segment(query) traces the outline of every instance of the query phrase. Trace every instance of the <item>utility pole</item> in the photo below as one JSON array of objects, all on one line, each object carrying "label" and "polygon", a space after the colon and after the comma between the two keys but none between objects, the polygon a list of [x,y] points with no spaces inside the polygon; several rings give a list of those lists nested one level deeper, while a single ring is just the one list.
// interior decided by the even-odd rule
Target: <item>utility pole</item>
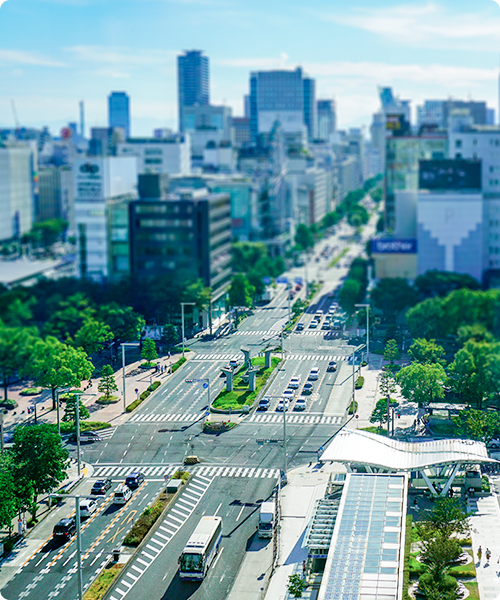
[{"label": "utility pole", "polygon": [[125,351],[126,347],[136,347],[140,346],[140,342],[131,342],[127,343],[121,343],[122,349],[122,368],[123,390],[123,412],[126,413],[126,390],[125,367]]},{"label": "utility pole", "polygon": [[184,313],[184,307],[189,305],[193,306],[196,304],[193,302],[181,302],[181,316],[182,326],[181,324],[182,330],[182,356],[184,359],[185,353],[185,334]]},{"label": "utility pole", "polygon": [[366,311],[367,326],[367,336],[366,340],[367,340],[366,344],[367,348],[367,365],[369,369],[370,363],[370,345],[369,322],[370,304],[354,304],[356,305],[354,306],[359,308],[364,307]]}]

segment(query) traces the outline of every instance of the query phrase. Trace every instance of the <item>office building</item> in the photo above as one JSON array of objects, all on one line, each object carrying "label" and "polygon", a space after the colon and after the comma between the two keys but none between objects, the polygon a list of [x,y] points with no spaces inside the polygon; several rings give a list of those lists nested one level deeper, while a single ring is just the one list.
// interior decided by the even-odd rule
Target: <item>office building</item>
[{"label": "office building", "polygon": [[118,143],[116,151],[117,156],[133,156],[137,157],[137,166],[139,174],[153,173],[160,174],[189,174],[191,171],[191,150],[190,135],[177,134],[166,137],[142,138],[129,138],[126,142]]},{"label": "office building", "polygon": [[112,92],[108,98],[108,122],[109,128],[119,127],[125,131],[125,140],[130,136],[130,105],[129,96],[124,92]]},{"label": "office building", "polygon": [[128,203],[137,198],[137,158],[122,156],[120,157],[98,157],[80,158],[75,161],[74,170],[75,220],[78,256],[77,260],[80,277],[100,281],[115,281],[130,274],[128,218]]},{"label": "office building", "polygon": [[328,140],[331,134],[335,132],[336,128],[336,115],[335,100],[317,100],[317,119],[318,125],[317,138],[320,140]]},{"label": "office building", "polygon": [[63,213],[61,187],[60,167],[52,165],[40,166],[38,171],[39,185],[39,190],[38,199],[36,207],[36,219],[38,222],[50,219],[62,218]]},{"label": "office building", "polygon": [[184,131],[183,127],[184,123],[184,108],[196,106],[208,106],[210,102],[209,87],[209,62],[208,57],[204,56],[202,51],[192,50],[194,51],[187,51],[178,57],[178,94],[179,116],[179,130]]},{"label": "office building", "polygon": [[183,112],[183,124],[182,131],[188,133],[192,133],[198,130],[216,130],[222,132],[222,141],[231,141],[232,109],[227,106],[217,106],[208,105],[204,106],[194,106],[184,107]]},{"label": "office building", "polygon": [[448,129],[450,116],[457,110],[467,110],[472,118],[472,123],[476,125],[487,125],[492,116],[488,114],[488,110],[486,102],[451,100],[453,99],[448,100],[426,100],[423,105],[417,107],[417,128],[420,129],[425,126],[434,126],[439,129]]},{"label": "office building", "polygon": [[230,196],[226,193],[212,193],[206,188],[178,188],[175,192],[156,196],[162,190],[158,186],[141,184],[144,179],[156,180],[158,175],[140,176],[142,198],[130,204],[131,262],[132,274],[140,280],[169,274],[176,282],[202,279],[205,286],[211,288],[211,306],[205,318],[205,327],[225,314],[225,297],[231,281],[231,213]]},{"label": "office building", "polygon": [[9,146],[0,147],[0,216],[0,241],[18,240],[22,235],[27,233],[31,230],[35,217],[35,202],[36,198],[35,179],[36,149],[26,144],[18,144]]},{"label": "office building", "polygon": [[104,128],[101,127],[97,128],[91,128],[91,138],[89,142],[88,154],[91,156],[101,157],[117,155],[116,154],[117,145],[125,141],[125,129],[121,127],[114,127]]},{"label": "office building", "polygon": [[250,80],[250,126],[252,143],[266,146],[269,141],[270,135],[277,121],[281,126],[288,145],[299,145],[303,143],[304,132],[310,140],[314,139],[316,130],[317,112],[315,96],[315,81],[305,77],[300,67],[293,71],[264,71],[251,73]]},{"label": "office building", "polygon": [[233,143],[236,148],[248,147],[251,142],[250,119],[245,117],[232,117],[233,139]]}]

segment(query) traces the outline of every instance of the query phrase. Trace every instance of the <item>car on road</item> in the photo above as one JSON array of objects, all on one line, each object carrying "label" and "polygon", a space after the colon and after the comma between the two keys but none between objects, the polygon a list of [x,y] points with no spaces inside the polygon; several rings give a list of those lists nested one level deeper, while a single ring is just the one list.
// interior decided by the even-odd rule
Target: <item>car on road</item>
[{"label": "car on road", "polygon": [[296,331],[303,331],[304,329],[304,323],[300,322],[299,322],[296,327]]},{"label": "car on road", "polygon": [[315,314],[315,317],[318,321],[323,315],[323,310],[319,309],[318,309]]},{"label": "car on road", "polygon": [[107,491],[111,488],[112,484],[111,479],[107,478],[109,479],[100,480],[96,481],[93,485],[91,491],[91,495],[105,495]]},{"label": "car on road", "polygon": [[85,499],[80,501],[80,515],[81,519],[89,517],[97,511],[98,505],[96,501],[92,499]]},{"label": "car on road", "polygon": [[283,397],[287,398],[291,398],[293,397],[295,392],[293,389],[288,388],[286,389],[285,389],[282,395]]},{"label": "car on road", "polygon": [[319,368],[317,367],[313,367],[310,371],[308,378],[311,381],[317,380],[319,377]]},{"label": "car on road", "polygon": [[53,533],[53,537],[57,539],[62,539],[69,540],[75,534],[76,530],[76,520],[73,518],[63,518],[54,526]]},{"label": "car on road", "polygon": [[314,329],[316,329],[318,326],[318,322],[316,320],[312,320],[309,326],[309,328]]},{"label": "car on road", "polygon": [[234,359],[231,359],[229,362],[229,368],[234,369],[236,369],[238,366],[238,361]]},{"label": "car on road", "polygon": [[329,372],[335,372],[337,369],[337,362],[335,361],[331,361],[328,363],[327,370]]},{"label": "car on road", "polygon": [[270,405],[270,398],[266,396],[260,399],[260,400],[256,410],[259,411],[267,411]]},{"label": "car on road", "polygon": [[287,399],[280,399],[278,403],[275,410],[278,412],[283,412],[284,410],[288,410],[289,406],[289,400]]},{"label": "car on road", "polygon": [[307,402],[306,398],[302,397],[299,397],[296,401],[294,406],[293,409],[295,411],[303,411],[305,410],[307,406]]},{"label": "car on road", "polygon": [[325,320],[321,328],[323,330],[329,330],[331,327],[330,322],[326,320]]},{"label": "car on road", "polygon": [[[97,433],[93,431],[80,432],[80,443],[89,443],[98,442],[102,441],[102,437]],[[75,444],[77,440],[76,438],[76,434],[72,434],[69,438],[71,442],[75,442]]]},{"label": "car on road", "polygon": [[128,475],[125,481],[125,485],[129,487],[130,489],[134,489],[138,487],[143,482],[145,478],[143,473],[139,472],[133,472]]},{"label": "car on road", "polygon": [[492,439],[486,444],[487,448],[494,450],[499,449],[500,449],[500,439]]},{"label": "car on road", "polygon": [[312,392],[314,387],[312,383],[310,382],[306,382],[303,387],[302,392],[302,394],[310,395]]},{"label": "car on road", "polygon": [[132,490],[126,485],[122,483],[116,489],[114,493],[114,497],[113,502],[116,504],[123,505],[127,503],[132,496]]},{"label": "car on road", "polygon": [[341,328],[341,321],[339,320],[335,320],[333,324],[333,329],[336,330],[340,330]]},{"label": "car on road", "polygon": [[301,377],[299,376],[295,376],[291,378],[288,385],[288,388],[293,390],[299,388],[301,380]]}]

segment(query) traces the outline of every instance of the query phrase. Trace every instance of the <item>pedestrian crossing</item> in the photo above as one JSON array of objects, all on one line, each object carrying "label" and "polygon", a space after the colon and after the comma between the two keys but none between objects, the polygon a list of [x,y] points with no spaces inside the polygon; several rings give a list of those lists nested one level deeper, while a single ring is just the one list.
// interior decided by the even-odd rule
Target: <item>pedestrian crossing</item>
[{"label": "pedestrian crossing", "polygon": [[110,427],[106,429],[98,430],[96,433],[103,439],[108,439],[112,438],[117,428],[116,426],[114,427]]},{"label": "pedestrian crossing", "polygon": [[[325,355],[311,354],[285,353],[287,360],[303,360],[326,361],[348,361],[350,355]],[[217,361],[242,360],[242,353],[234,354],[222,354],[216,353],[210,354],[204,353],[196,356],[192,361]],[[259,353],[259,356],[263,356],[263,353]]]},{"label": "pedestrian crossing", "polygon": [[[344,417],[331,415],[314,415],[305,413],[300,415],[288,413],[286,418],[287,424],[331,424],[338,425],[342,424],[343,418]],[[282,412],[278,414],[274,413],[261,414],[257,413],[251,416],[248,421],[256,423],[266,423],[270,424],[283,422],[283,414]]]},{"label": "pedestrian crossing", "polygon": [[[94,466],[94,471],[92,477],[96,479],[103,478],[122,478],[135,471],[139,471],[144,474],[146,480],[163,479],[174,474],[182,466],[169,464],[145,467],[139,464],[125,467],[121,465],[103,466]],[[261,468],[221,466],[196,466],[189,469],[195,477],[201,476],[213,478],[218,477],[233,477],[270,479],[275,478],[279,475],[279,469],[271,468],[265,469]]]},{"label": "pedestrian crossing", "polygon": [[205,413],[183,413],[161,414],[156,414],[141,414],[133,415],[129,420],[129,422],[153,423],[155,422],[159,423],[174,422],[193,422],[202,419]]},{"label": "pedestrian crossing", "polygon": [[[307,329],[299,332],[293,330],[292,333],[296,333],[302,336],[310,336],[335,338],[340,337],[341,333],[339,331],[325,330],[320,329],[312,330]],[[258,336],[262,337],[269,336],[276,336],[277,340],[281,334],[281,330],[251,330],[243,331],[239,330],[233,333],[237,336]]]}]

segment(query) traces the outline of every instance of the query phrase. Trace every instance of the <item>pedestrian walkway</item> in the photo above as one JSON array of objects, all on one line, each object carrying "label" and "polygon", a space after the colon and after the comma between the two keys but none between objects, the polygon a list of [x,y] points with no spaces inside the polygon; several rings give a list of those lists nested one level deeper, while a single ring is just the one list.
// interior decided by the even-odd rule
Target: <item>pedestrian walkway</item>
[{"label": "pedestrian walkway", "polygon": [[128,422],[131,423],[174,422],[193,422],[204,418],[206,413],[188,413],[156,414],[136,414],[131,417]]},{"label": "pedestrian walkway", "polygon": [[[308,354],[298,354],[294,353],[290,354],[286,353],[287,360],[291,360],[304,361],[308,360],[315,361],[349,361],[350,355]],[[215,361],[242,360],[242,353],[234,354],[220,354],[200,354],[191,360],[194,361],[205,361],[210,360]],[[262,352],[258,356],[265,356]]]},{"label": "pedestrian walkway", "polygon": [[[147,481],[156,480],[162,480],[167,476],[171,476],[182,467],[178,464],[169,464],[145,466],[141,464],[137,464],[125,466],[121,465],[103,465],[95,464],[92,479],[109,478],[122,478],[132,472],[139,471],[144,474]],[[254,467],[210,466],[196,466],[189,469],[194,476],[205,476],[213,479],[217,477],[246,478],[253,478],[270,479],[279,477],[280,470],[273,468],[266,469]]]},{"label": "pedestrian walkway", "polygon": [[[343,416],[305,413],[300,415],[287,413],[286,422],[287,424],[333,424],[338,425],[342,424]],[[282,413],[278,414],[255,414],[250,417],[247,422],[262,423],[266,423],[270,424],[275,423],[283,423],[283,418]]]},{"label": "pedestrian walkway", "polygon": [[[337,338],[341,336],[341,332],[337,331],[318,329],[314,330],[307,330],[299,331],[293,330],[291,333],[299,335],[322,337],[328,336],[330,338]],[[281,336],[281,330],[272,330],[251,330],[245,331],[239,330],[233,333],[234,335],[241,336]]]},{"label": "pedestrian walkway", "polygon": [[[473,549],[476,562],[476,568],[479,593],[481,600],[497,600],[500,595],[500,511],[498,501],[499,496],[496,494],[484,497],[473,497],[468,500],[468,511],[475,513],[470,518]],[[500,485],[500,477],[491,477],[490,480],[494,488]],[[480,545],[482,549],[482,559],[477,562],[477,551]],[[491,559],[487,561],[485,554],[488,548],[491,552]]]}]

